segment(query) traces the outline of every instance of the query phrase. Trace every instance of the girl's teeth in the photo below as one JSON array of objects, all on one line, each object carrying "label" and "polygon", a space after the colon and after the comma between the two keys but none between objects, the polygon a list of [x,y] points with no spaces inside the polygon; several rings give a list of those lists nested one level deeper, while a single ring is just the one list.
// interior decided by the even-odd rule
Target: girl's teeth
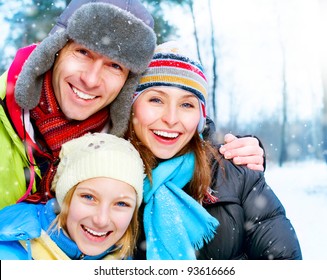
[{"label": "girl's teeth", "polygon": [[80,91],[75,88],[72,88],[74,92],[79,98],[89,100],[96,98],[96,96],[92,96],[87,94]]},{"label": "girl's teeth", "polygon": [[108,233],[106,232],[97,232],[86,227],[84,227],[86,231],[92,234],[93,235],[101,237],[99,236],[104,236]]}]

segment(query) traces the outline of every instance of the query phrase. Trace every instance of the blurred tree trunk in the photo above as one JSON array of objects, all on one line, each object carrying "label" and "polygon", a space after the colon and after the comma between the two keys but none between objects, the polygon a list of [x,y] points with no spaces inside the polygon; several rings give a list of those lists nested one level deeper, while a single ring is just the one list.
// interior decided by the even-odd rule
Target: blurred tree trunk
[{"label": "blurred tree trunk", "polygon": [[214,27],[212,13],[212,9],[211,0],[208,0],[209,17],[210,21],[211,37],[211,43],[212,59],[213,59],[212,66],[212,83],[211,92],[209,92],[209,93],[212,98],[212,105],[213,113],[212,118],[215,119],[218,117],[218,112],[216,104],[216,100],[217,96],[216,95],[217,91],[216,89],[218,81],[217,68],[217,57],[215,43]]},{"label": "blurred tree trunk", "polygon": [[[217,66],[217,58],[215,50],[215,45],[214,28],[212,15],[211,10],[211,1],[209,0],[208,1],[209,18],[210,24],[210,29],[211,35],[210,42],[213,62],[212,67],[212,85],[211,92],[208,88],[209,92],[209,95],[212,99],[212,108],[213,112],[211,116],[210,117],[214,119],[217,117],[216,99],[216,95],[217,75],[216,68],[217,70],[216,64]],[[203,65],[200,48],[200,44],[196,22],[196,16],[194,10],[194,1],[192,0],[188,0],[187,3],[190,9],[193,25],[194,34],[194,38],[196,43],[197,54],[200,62]],[[209,103],[206,108],[210,108]]]},{"label": "blurred tree trunk", "polygon": [[321,50],[322,48],[321,56],[322,54],[321,61],[322,82],[323,84],[323,105],[322,122],[321,120],[322,126],[323,141],[322,146],[323,154],[326,164],[327,162],[327,33],[326,35],[327,20],[326,16],[327,10],[327,1],[325,0],[321,0],[319,1],[320,7],[320,11],[321,15],[320,17],[321,21],[320,34],[322,43]]},{"label": "blurred tree trunk", "polygon": [[287,85],[287,81],[286,72],[287,68],[286,55],[286,49],[284,43],[283,35],[282,34],[280,12],[278,8],[277,9],[277,19],[279,39],[280,46],[281,50],[282,60],[282,70],[281,68],[282,76],[282,105],[281,128],[280,142],[279,151],[279,156],[278,160],[279,166],[281,166],[286,162],[287,158],[287,134],[288,112],[288,106]]},{"label": "blurred tree trunk", "polygon": [[193,0],[188,0],[187,3],[190,9],[193,25],[193,32],[196,44],[196,46],[198,58],[201,64],[202,64],[202,62],[200,50],[199,38],[198,35],[195,16],[194,11],[194,4]]}]

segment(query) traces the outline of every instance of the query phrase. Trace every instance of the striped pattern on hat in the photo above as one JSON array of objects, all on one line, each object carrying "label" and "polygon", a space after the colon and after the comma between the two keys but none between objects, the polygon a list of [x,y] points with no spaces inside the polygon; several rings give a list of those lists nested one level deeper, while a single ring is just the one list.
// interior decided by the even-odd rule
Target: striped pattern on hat
[{"label": "striped pattern on hat", "polygon": [[184,51],[182,51],[177,42],[171,41],[157,46],[154,56],[147,69],[140,79],[138,87],[134,95],[134,102],[140,94],[151,87],[168,86],[177,87],[192,93],[199,99],[199,101],[201,116],[198,128],[199,133],[202,132],[205,124],[206,112],[206,101],[208,93],[207,86],[207,80],[201,64],[197,60],[193,59]]}]

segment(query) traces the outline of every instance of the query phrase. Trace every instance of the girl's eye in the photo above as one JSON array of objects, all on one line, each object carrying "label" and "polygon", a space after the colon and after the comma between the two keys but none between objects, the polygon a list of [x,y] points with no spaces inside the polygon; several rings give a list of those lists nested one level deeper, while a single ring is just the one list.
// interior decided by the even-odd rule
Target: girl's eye
[{"label": "girl's eye", "polygon": [[92,195],[88,194],[80,195],[83,196],[81,197],[86,199],[89,200],[94,200],[94,197]]},{"label": "girl's eye", "polygon": [[128,207],[129,206],[126,202],[122,201],[118,201],[120,202],[117,202],[117,205],[120,207]]}]

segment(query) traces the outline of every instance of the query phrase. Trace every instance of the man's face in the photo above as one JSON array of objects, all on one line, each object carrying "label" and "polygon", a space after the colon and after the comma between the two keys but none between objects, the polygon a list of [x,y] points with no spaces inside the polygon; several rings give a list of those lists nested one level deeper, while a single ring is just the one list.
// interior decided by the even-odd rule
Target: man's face
[{"label": "man's face", "polygon": [[129,74],[129,69],[105,56],[90,50],[74,42],[69,42],[60,52],[54,64],[53,71],[52,82],[55,95],[61,109],[68,119],[80,120],[84,120],[102,109],[111,103],[117,96],[121,90]]}]

